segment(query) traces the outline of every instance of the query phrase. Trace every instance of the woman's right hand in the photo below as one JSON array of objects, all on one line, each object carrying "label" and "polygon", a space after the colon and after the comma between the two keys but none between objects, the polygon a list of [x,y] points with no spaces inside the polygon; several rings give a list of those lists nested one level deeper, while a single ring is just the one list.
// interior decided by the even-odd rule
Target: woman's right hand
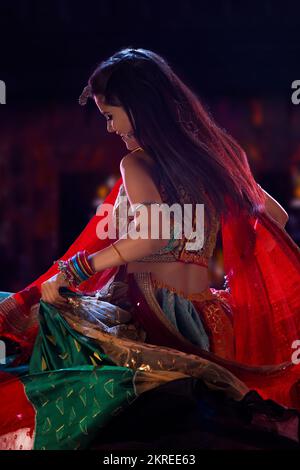
[{"label": "woman's right hand", "polygon": [[63,306],[67,304],[68,300],[59,294],[59,287],[69,287],[68,282],[64,279],[63,274],[59,272],[46,281],[42,283],[41,288],[41,292],[42,294],[41,299],[45,302],[59,306]]}]

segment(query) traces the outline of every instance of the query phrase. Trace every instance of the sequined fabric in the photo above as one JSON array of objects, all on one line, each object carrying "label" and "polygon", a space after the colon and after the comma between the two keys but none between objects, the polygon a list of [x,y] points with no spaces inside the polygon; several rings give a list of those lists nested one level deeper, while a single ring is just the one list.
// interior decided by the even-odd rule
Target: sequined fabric
[{"label": "sequined fabric", "polygon": [[[174,372],[188,376],[201,377],[213,389],[225,388],[236,397],[238,393],[246,390],[244,384],[236,379],[231,373],[222,367],[208,360],[167,347],[163,347],[147,342],[147,334],[136,320],[136,307],[130,297],[128,290],[128,276],[125,272],[123,279],[120,275],[118,281],[114,280],[104,289],[97,291],[94,296],[69,296],[69,305],[59,310],[64,318],[74,330],[98,342],[103,352],[118,365],[128,367],[139,372],[149,373],[154,376],[158,373],[157,380],[167,380],[171,379],[167,372]],[[208,336],[204,329],[201,318],[192,302],[176,294],[176,306],[174,302],[174,292],[169,291],[164,293],[164,299],[173,299],[173,305],[177,310],[175,319],[170,317],[166,305],[160,305],[160,290],[155,288],[148,273],[135,273],[135,278],[151,308],[156,312],[163,324],[184,341],[189,342],[196,339],[195,343],[209,348]],[[198,301],[213,298],[216,302],[216,297],[206,291],[198,295]],[[152,388],[149,377],[146,386],[139,375],[139,386]],[[192,337],[188,335],[194,329]],[[106,300],[110,301],[109,306]]]},{"label": "sequined fabric", "polygon": [[86,321],[96,329],[117,337],[128,338],[143,341],[145,340],[145,333],[139,325],[132,320],[132,312],[133,308],[128,293],[128,286],[125,282],[117,281],[113,281],[102,289],[95,292],[94,295],[76,295],[68,294],[68,302],[67,306],[61,308],[61,312],[70,315],[82,321]]}]

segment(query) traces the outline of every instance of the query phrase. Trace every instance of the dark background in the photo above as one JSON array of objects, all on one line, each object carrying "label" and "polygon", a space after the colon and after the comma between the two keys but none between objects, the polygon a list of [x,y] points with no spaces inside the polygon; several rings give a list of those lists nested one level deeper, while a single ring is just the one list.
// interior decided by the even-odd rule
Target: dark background
[{"label": "dark background", "polygon": [[218,123],[232,134],[246,150],[252,170],[258,182],[284,206],[290,217],[287,230],[296,242],[300,244],[300,106],[292,103],[292,82],[300,78],[300,4],[295,1],[277,1],[246,2],[214,0],[206,1],[185,0],[169,1],[131,0],[74,1],[0,0],[0,79],[6,83],[6,104],[0,106],[0,290],[16,291],[24,287],[47,269],[57,257],[61,256],[90,219],[112,183],[119,175],[119,161],[126,152],[124,144],[115,136],[107,134],[105,122],[92,102],[83,108],[76,104],[90,74],[98,63],[122,47],[128,46],[149,48],[163,55],[179,75],[195,90]]}]

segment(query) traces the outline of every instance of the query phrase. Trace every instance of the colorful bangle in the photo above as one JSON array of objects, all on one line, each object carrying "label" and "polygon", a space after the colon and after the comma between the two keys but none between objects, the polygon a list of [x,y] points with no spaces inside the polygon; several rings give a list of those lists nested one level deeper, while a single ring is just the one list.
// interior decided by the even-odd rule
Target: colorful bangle
[{"label": "colorful bangle", "polygon": [[91,265],[90,260],[89,262],[88,255],[86,258],[82,253],[81,251],[78,257],[78,262],[80,266],[83,271],[88,277],[93,275],[95,272]]},{"label": "colorful bangle", "polygon": [[58,263],[58,269],[62,274],[64,279],[71,285],[73,285],[74,281],[74,277],[68,265],[68,263],[67,261],[59,260]]},{"label": "colorful bangle", "polygon": [[88,252],[85,250],[77,253],[72,257],[65,261],[62,260],[58,261],[58,267],[59,271],[63,274],[64,279],[71,285],[76,287],[93,275],[97,272],[93,268],[88,258],[89,256]]}]

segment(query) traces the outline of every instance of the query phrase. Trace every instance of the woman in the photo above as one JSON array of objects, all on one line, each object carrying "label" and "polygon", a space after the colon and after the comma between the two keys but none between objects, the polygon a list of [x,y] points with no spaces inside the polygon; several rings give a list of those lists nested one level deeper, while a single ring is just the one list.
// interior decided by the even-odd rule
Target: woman
[{"label": "woman", "polygon": [[[292,359],[292,343],[300,337],[299,312],[300,303],[299,286],[300,262],[299,249],[283,229],[288,217],[282,207],[255,182],[244,151],[224,130],[219,128],[203,108],[198,98],[177,76],[162,57],[145,49],[123,49],[97,66],[79,100],[83,105],[90,96],[107,122],[107,130],[121,136],[129,151],[120,163],[121,178],[89,224],[63,257],[46,273],[24,290],[7,298],[1,303],[0,335],[7,343],[13,362],[8,361],[2,373],[1,393],[5,400],[0,412],[1,448],[83,448],[91,445],[104,426],[110,426],[111,416],[117,414],[142,394],[151,410],[151,394],[184,381],[197,381],[193,390],[197,403],[206,403],[197,419],[197,425],[206,422],[214,437],[214,447],[223,446],[228,432],[228,410],[237,417],[233,429],[240,434],[246,430],[249,439],[237,445],[259,446],[253,436],[258,432],[289,443],[299,444],[299,413],[286,408],[299,407],[299,369]],[[220,228],[222,232],[226,288],[218,291],[209,287],[209,264]],[[175,216],[171,217],[171,233],[165,237],[163,226],[169,220],[165,205],[177,204],[190,223],[186,232]],[[204,216],[203,233],[198,231],[199,214]],[[138,409],[139,399],[127,411]],[[204,204],[204,212],[198,211],[198,205]],[[155,227],[157,237],[151,236]],[[12,393],[17,398],[11,403]]]}]

